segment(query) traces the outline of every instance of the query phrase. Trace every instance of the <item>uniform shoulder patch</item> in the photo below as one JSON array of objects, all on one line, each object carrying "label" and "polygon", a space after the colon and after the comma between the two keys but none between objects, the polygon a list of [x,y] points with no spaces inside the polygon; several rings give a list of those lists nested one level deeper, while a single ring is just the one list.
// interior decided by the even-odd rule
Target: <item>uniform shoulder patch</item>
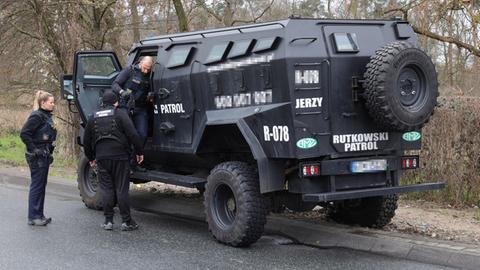
[{"label": "uniform shoulder patch", "polygon": [[108,109],[110,110],[105,110],[99,111],[95,113],[94,118],[98,118],[103,117],[110,116],[114,115],[114,110],[112,109]]}]

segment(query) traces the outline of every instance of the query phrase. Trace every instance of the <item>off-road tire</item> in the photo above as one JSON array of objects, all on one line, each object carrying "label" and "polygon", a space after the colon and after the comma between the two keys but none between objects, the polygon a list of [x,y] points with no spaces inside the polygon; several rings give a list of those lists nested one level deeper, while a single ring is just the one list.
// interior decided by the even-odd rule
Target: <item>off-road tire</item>
[{"label": "off-road tire", "polygon": [[388,224],[394,216],[397,208],[398,195],[389,195],[387,196],[373,197],[358,199],[341,201],[337,201],[327,206],[327,216],[339,223],[349,224],[354,225],[354,224],[368,227],[381,228]]},{"label": "off-road tire", "polygon": [[77,180],[78,187],[82,200],[87,207],[91,209],[98,210],[103,210],[103,204],[101,191],[98,180],[98,175],[90,166],[88,158],[87,159],[83,154],[78,163]]},{"label": "off-road tire", "polygon": [[437,74],[433,63],[428,55],[420,49],[407,42],[394,42],[383,47],[377,50],[370,60],[366,67],[364,87],[365,90],[363,95],[366,101],[366,106],[371,116],[380,127],[388,130],[401,131],[417,130],[427,123],[434,111],[439,93],[438,88]]},{"label": "off-road tire", "polygon": [[266,200],[260,192],[259,181],[255,168],[244,162],[234,161],[229,161],[217,165],[211,172],[207,179],[204,196],[204,203],[207,223],[210,231],[215,239],[220,242],[226,244],[236,247],[241,247],[248,246],[258,240],[262,235],[266,221],[267,209]]}]

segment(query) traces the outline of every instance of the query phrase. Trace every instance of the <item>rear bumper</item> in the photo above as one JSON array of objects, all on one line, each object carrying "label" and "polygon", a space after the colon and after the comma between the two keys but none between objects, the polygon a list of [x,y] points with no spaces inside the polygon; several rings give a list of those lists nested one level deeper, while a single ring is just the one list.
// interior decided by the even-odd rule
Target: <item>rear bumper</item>
[{"label": "rear bumper", "polygon": [[308,202],[325,202],[339,200],[352,199],[368,197],[381,196],[411,192],[415,192],[432,190],[441,189],[445,187],[445,182],[439,182],[435,183],[425,183],[412,185],[391,187],[375,188],[364,189],[344,191],[310,194],[303,194],[303,201]]},{"label": "rear bumper", "polygon": [[[320,175],[324,175],[328,176],[335,175],[349,175],[353,174],[350,168],[351,163],[354,161],[366,161],[374,159],[383,159],[387,161],[388,167],[388,171],[395,171],[401,169],[401,156],[376,156],[372,157],[362,157],[354,158],[338,159],[317,161],[305,162],[299,163],[301,169],[302,165],[309,164],[318,164],[320,167]],[[299,170],[300,177],[302,177],[301,172]]]}]

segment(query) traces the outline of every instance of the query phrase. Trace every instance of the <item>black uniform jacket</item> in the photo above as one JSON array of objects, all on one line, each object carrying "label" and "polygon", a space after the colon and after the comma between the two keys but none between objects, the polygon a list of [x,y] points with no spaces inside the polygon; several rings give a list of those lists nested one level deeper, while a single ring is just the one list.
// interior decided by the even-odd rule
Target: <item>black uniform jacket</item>
[{"label": "black uniform jacket", "polygon": [[42,127],[48,124],[49,120],[51,122],[52,113],[43,109],[39,109],[31,114],[22,128],[20,135],[21,140],[25,143],[27,152],[33,152],[35,148],[39,147],[39,145],[46,145],[50,146],[56,138],[56,131],[53,127],[49,128],[47,126],[47,134],[40,134]]},{"label": "black uniform jacket", "polygon": [[[92,115],[87,123],[84,134],[84,150],[85,154],[90,161],[95,160],[103,160],[107,159],[112,160],[128,160],[130,151],[129,146],[122,145],[119,141],[111,139],[103,139],[99,141],[94,145],[96,137],[95,138],[94,122],[94,118]],[[115,120],[119,129],[127,137],[129,145],[134,145],[136,155],[143,155],[143,144],[133,124],[126,111],[119,109],[115,109]],[[110,109],[114,107],[106,107],[103,109]]]},{"label": "black uniform jacket", "polygon": [[[135,107],[143,108],[147,106],[147,95],[150,90],[149,80],[150,76],[150,73],[144,75],[141,71],[139,64],[129,66],[122,70],[118,75],[112,85],[113,92],[119,96],[121,90],[126,90],[130,89],[132,92],[130,97],[134,99]],[[121,100],[119,105],[124,105]]]},{"label": "black uniform jacket", "polygon": [[121,90],[127,90],[125,89],[124,88],[126,83],[130,77],[132,72],[132,66],[127,66],[118,74],[115,80],[112,85],[112,91],[118,95],[119,95]]}]

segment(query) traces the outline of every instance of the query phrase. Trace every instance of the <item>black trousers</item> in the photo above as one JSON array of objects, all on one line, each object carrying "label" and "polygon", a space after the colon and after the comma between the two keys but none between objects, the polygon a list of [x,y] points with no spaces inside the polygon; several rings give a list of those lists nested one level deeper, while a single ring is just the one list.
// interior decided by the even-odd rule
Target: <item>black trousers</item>
[{"label": "black trousers", "polygon": [[28,219],[38,219],[44,217],[44,208],[45,194],[47,182],[49,167],[51,161],[51,157],[47,156],[41,156],[35,157],[30,155],[26,155],[27,162],[29,166],[31,174],[31,182],[29,190],[28,205]]},{"label": "black trousers", "polygon": [[104,214],[107,220],[113,221],[115,201],[117,201],[120,212],[122,218],[122,222],[127,222],[131,220],[129,200],[130,169],[129,160],[99,160],[97,161],[100,185],[102,192]]}]

